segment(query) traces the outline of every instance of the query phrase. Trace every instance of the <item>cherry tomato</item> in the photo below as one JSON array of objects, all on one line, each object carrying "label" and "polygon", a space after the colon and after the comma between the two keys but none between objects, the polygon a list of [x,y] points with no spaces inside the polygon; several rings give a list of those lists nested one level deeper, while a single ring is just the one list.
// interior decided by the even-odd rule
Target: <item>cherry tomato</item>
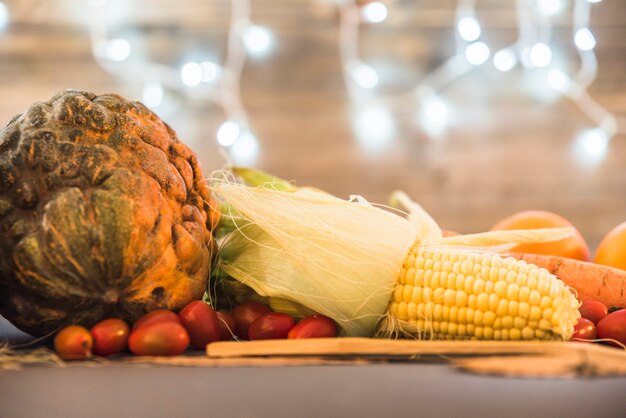
[{"label": "cherry tomato", "polygon": [[131,330],[132,332],[142,326],[158,322],[173,322],[181,324],[180,319],[176,313],[168,310],[160,309],[148,313],[139,318],[134,324]]},{"label": "cherry tomato", "polygon": [[54,337],[54,346],[55,350],[62,359],[67,360],[81,360],[87,358],[91,355],[91,351],[93,344],[93,338],[87,329],[81,326],[76,325],[72,325],[64,328]]},{"label": "cherry tomato", "polygon": [[184,307],[178,314],[181,322],[189,334],[191,345],[197,349],[205,350],[207,343],[220,340],[220,330],[219,321],[216,313],[211,306],[200,300],[195,300]]},{"label": "cherry tomato", "polygon": [[288,339],[315,338],[331,338],[337,336],[337,326],[334,320],[323,315],[313,315],[303,319],[291,329],[288,335]]},{"label": "cherry tomato", "polygon": [[608,309],[606,305],[599,301],[593,300],[587,300],[581,303],[579,310],[582,317],[590,320],[595,324],[608,314]]},{"label": "cherry tomato", "polygon": [[248,331],[250,324],[260,316],[271,311],[268,307],[256,302],[245,302],[235,307],[232,311],[232,315],[236,323],[236,334],[241,338],[248,338]]},{"label": "cherry tomato", "polygon": [[592,340],[596,338],[596,328],[594,324],[591,320],[584,318],[580,318],[574,329],[574,332],[571,338],[574,339],[588,340]]},{"label": "cherry tomato", "polygon": [[181,354],[185,351],[189,344],[189,335],[182,325],[173,321],[168,321],[164,322],[155,322],[151,324],[144,325],[131,332],[128,343],[130,351],[136,355],[159,356],[172,356]]},{"label": "cherry tomato", "polygon": [[93,326],[90,331],[94,339],[93,350],[94,355],[107,356],[121,352],[125,350],[127,346],[129,334],[129,325],[124,321],[117,318],[110,318],[102,321]]},{"label": "cherry tomato", "polygon": [[[626,308],[612,312],[598,322],[597,327],[597,332],[598,338],[612,339],[620,342],[621,344],[626,345]],[[611,345],[618,345],[609,341]]]},{"label": "cherry tomato", "polygon": [[235,334],[236,328],[236,323],[234,317],[230,313],[223,311],[217,311],[218,321],[219,319],[220,333],[220,340],[231,340]]},{"label": "cherry tomato", "polygon": [[252,340],[279,339],[287,338],[289,332],[295,323],[294,319],[288,314],[276,312],[270,312],[261,315],[254,321],[250,324],[248,332],[248,338]]}]

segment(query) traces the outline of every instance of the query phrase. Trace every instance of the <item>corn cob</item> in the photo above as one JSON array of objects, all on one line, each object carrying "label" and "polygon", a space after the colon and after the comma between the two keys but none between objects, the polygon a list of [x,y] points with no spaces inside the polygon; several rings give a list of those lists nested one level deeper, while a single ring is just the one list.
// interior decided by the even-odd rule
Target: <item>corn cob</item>
[{"label": "corn cob", "polygon": [[389,306],[388,319],[388,331],[404,331],[422,338],[445,339],[528,340],[539,339],[544,340],[569,338],[579,317],[578,302],[564,283],[544,269],[510,258],[503,258],[498,255],[474,252],[463,252],[441,249],[429,249],[416,245],[411,250],[405,261]]},{"label": "corn cob", "polygon": [[565,229],[521,231],[498,231],[444,238],[438,225],[421,207],[402,192],[394,192],[391,206],[407,208],[407,219],[375,207],[357,198],[346,201],[319,191],[299,189],[289,192],[250,187],[219,181],[213,184],[213,189],[227,209],[222,218],[231,219],[236,227],[222,239],[218,268],[224,274],[248,286],[261,296],[302,307],[332,317],[339,325],[344,336],[371,336],[378,329],[378,335],[410,334],[419,338],[448,339],[493,339],[498,340],[569,339],[579,317],[578,302],[567,286],[544,269],[485,251],[506,249],[508,245],[564,239],[572,231]]}]

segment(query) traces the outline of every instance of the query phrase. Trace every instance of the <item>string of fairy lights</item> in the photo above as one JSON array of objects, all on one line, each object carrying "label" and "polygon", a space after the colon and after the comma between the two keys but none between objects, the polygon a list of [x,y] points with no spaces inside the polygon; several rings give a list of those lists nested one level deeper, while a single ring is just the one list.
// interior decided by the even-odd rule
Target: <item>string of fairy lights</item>
[{"label": "string of fairy lights", "polygon": [[[590,96],[587,90],[597,75],[596,41],[590,27],[591,6],[602,0],[516,0],[515,6],[518,26],[518,37],[513,42],[493,51],[484,39],[485,35],[479,19],[475,0],[458,0],[455,15],[455,53],[439,67],[426,74],[410,89],[399,92],[383,94],[384,81],[376,67],[366,62],[359,54],[360,32],[363,26],[383,24],[387,20],[392,0],[386,2],[363,0],[333,0],[340,12],[338,46],[345,83],[358,111],[355,117],[355,135],[365,147],[377,151],[393,138],[395,131],[391,109],[394,105],[411,106],[419,117],[420,127],[433,136],[443,131],[450,121],[451,105],[445,101],[445,89],[468,73],[491,64],[498,71],[505,73],[517,68],[537,74],[552,91],[573,101],[594,126],[580,133],[574,144],[587,161],[599,161],[604,156],[609,142],[619,130],[616,118]],[[121,0],[84,0],[92,10],[90,33],[93,57],[103,69],[132,83],[143,79],[143,103],[156,110],[165,105],[169,94],[208,100],[216,104],[224,113],[224,121],[215,133],[216,142],[226,150],[235,163],[253,164],[259,151],[258,141],[252,130],[242,100],[240,81],[246,60],[262,58],[272,53],[276,41],[272,33],[252,21],[250,0],[230,0],[230,19],[225,55],[222,64],[209,59],[188,60],[179,66],[153,62],[128,38],[115,36],[109,26],[112,19],[127,3]],[[564,68],[554,56],[553,20],[571,12],[572,26],[571,40],[578,54],[579,68],[574,74]],[[0,32],[9,25],[10,9],[0,0]]]}]

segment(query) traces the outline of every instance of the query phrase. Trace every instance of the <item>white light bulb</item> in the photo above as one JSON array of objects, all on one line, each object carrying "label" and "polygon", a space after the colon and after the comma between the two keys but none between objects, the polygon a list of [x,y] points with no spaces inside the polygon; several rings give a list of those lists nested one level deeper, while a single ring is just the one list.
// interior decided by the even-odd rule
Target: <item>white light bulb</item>
[{"label": "white light bulb", "polygon": [[198,85],[202,80],[203,75],[202,68],[199,63],[193,62],[187,62],[181,69],[181,78],[184,84],[191,87]]},{"label": "white light bulb", "polygon": [[208,61],[204,61],[200,63],[202,76],[201,77],[202,82],[209,83],[215,81],[219,76],[221,72],[221,67],[213,62]]},{"label": "white light bulb", "polygon": [[489,58],[490,52],[488,47],[485,43],[481,42],[475,42],[469,45],[468,45],[465,51],[465,56],[468,62],[474,65],[479,65],[485,62]]},{"label": "white light bulb", "polygon": [[164,91],[163,87],[160,83],[156,82],[151,82],[144,85],[143,94],[143,103],[147,106],[151,108],[157,107],[163,102],[164,96]]},{"label": "white light bulb", "polygon": [[595,48],[596,44],[595,38],[591,31],[587,28],[582,28],[577,30],[574,37],[574,42],[578,49],[585,51],[589,51]]},{"label": "white light bulb", "polygon": [[272,42],[272,38],[270,32],[266,29],[259,26],[253,25],[246,28],[243,33],[243,42],[248,52],[252,55],[261,55],[268,51]]},{"label": "white light bulb", "polygon": [[493,60],[494,66],[500,71],[505,72],[510,70],[516,65],[517,61],[515,54],[511,50],[505,49],[499,51],[494,55]]},{"label": "white light bulb", "polygon": [[529,52],[529,58],[531,63],[536,67],[545,67],[551,63],[552,57],[552,53],[550,48],[546,44],[542,43],[537,43],[532,46]]},{"label": "white light bulb", "polygon": [[597,128],[586,130],[579,134],[574,143],[575,154],[582,165],[592,166],[601,162],[607,154],[608,148],[609,137],[603,129],[597,127]]},{"label": "white light bulb", "polygon": [[425,104],[424,111],[426,116],[429,120],[438,124],[442,124],[446,122],[448,117],[448,111],[447,107],[444,102],[437,98],[430,98]]},{"label": "white light bulb", "polygon": [[472,17],[464,17],[458,21],[457,28],[460,37],[465,41],[472,42],[476,40],[480,37],[481,33],[481,28],[476,18]]},{"label": "white light bulb", "polygon": [[230,121],[225,121],[219,128],[217,132],[217,142],[221,145],[225,147],[232,146],[236,142],[239,137],[241,133],[240,126],[236,122]]},{"label": "white light bulb", "polygon": [[365,21],[372,23],[379,23],[383,21],[387,18],[388,12],[387,7],[383,3],[377,2],[373,2],[364,6],[362,10],[362,14]]},{"label": "white light bulb", "polygon": [[388,147],[395,137],[396,129],[394,121],[388,109],[381,107],[371,107],[358,112],[355,118],[354,123],[355,134],[360,144],[367,151],[374,152],[380,151]]},{"label": "white light bulb", "polygon": [[131,48],[130,44],[126,39],[120,38],[109,40],[106,46],[106,56],[109,60],[114,61],[120,62],[125,60],[129,57],[131,52]]},{"label": "white light bulb", "polygon": [[9,22],[9,11],[7,6],[2,2],[0,2],[0,30],[1,30],[7,26]]},{"label": "white light bulb", "polygon": [[244,132],[239,137],[237,141],[231,146],[230,151],[233,159],[236,164],[243,165],[249,165],[255,162],[258,156],[259,150],[258,140],[251,132]]},{"label": "white light bulb", "polygon": [[599,156],[603,155],[606,151],[607,146],[608,142],[608,137],[605,131],[599,128],[596,128],[585,132],[582,136],[582,147],[585,153],[590,156]]},{"label": "white light bulb", "polygon": [[366,64],[362,63],[358,63],[350,68],[350,73],[355,82],[361,87],[365,89],[371,89],[377,86],[379,82],[379,77],[377,72],[373,68]]},{"label": "white light bulb", "polygon": [[547,76],[547,80],[550,87],[560,92],[565,92],[569,89],[571,85],[571,81],[566,74],[559,70],[551,70]]},{"label": "white light bulb", "polygon": [[564,0],[537,0],[537,9],[543,14],[549,16],[553,16],[563,11],[565,4]]},{"label": "white light bulb", "polygon": [[587,0],[588,2],[593,4],[594,3],[598,3],[602,1],[603,0]]}]

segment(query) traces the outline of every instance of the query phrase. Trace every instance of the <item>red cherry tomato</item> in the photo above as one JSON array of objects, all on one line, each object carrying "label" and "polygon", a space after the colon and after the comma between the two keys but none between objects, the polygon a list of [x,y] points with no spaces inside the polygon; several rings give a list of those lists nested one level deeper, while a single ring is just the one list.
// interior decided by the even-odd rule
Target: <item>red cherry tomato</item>
[{"label": "red cherry tomato", "polygon": [[220,330],[219,321],[216,313],[211,306],[200,300],[195,300],[184,307],[178,314],[181,322],[189,334],[191,345],[197,349],[205,350],[207,343],[220,340]]},{"label": "red cherry tomato", "polygon": [[94,355],[107,356],[124,351],[127,347],[129,332],[129,327],[125,321],[117,318],[110,318],[102,321],[93,326],[90,331],[94,339],[93,350]]},{"label": "red cherry tomato", "polygon": [[269,312],[258,317],[255,321],[251,323],[248,332],[248,338],[252,340],[279,339],[287,338],[289,332],[295,323],[294,319],[288,314],[276,312]]},{"label": "red cherry tomato", "polygon": [[131,332],[128,343],[130,351],[136,355],[155,356],[172,356],[181,354],[185,351],[189,344],[189,335],[183,326],[179,323],[172,321],[156,322],[150,324],[144,325]]},{"label": "red cherry tomato", "polygon": [[[612,339],[617,341],[626,346],[626,308],[612,312],[598,322],[597,327],[597,332],[598,338]],[[610,344],[618,346],[615,343],[609,342]]]},{"label": "red cherry tomato", "polygon": [[245,302],[235,307],[232,311],[232,315],[236,323],[236,334],[241,338],[248,338],[248,330],[251,323],[263,314],[271,312],[271,310],[266,306],[256,302]]},{"label": "red cherry tomato", "polygon": [[62,359],[67,360],[81,360],[87,358],[91,355],[91,351],[93,344],[93,338],[87,329],[81,326],[73,325],[64,328],[54,337],[54,346],[55,350]]},{"label": "red cherry tomato", "polygon": [[608,309],[606,305],[599,301],[593,300],[587,300],[581,303],[579,310],[582,317],[588,319],[596,324],[603,318],[608,314]]},{"label": "red cherry tomato", "polygon": [[317,338],[331,338],[337,336],[337,326],[334,320],[323,315],[313,315],[303,319],[292,328],[288,335],[288,339]]},{"label": "red cherry tomato", "polygon": [[174,312],[167,310],[160,309],[161,310],[152,311],[144,315],[137,320],[132,327],[131,332],[137,329],[142,326],[147,325],[158,322],[173,322],[181,324],[180,319]]},{"label": "red cherry tomato", "polygon": [[231,340],[235,334],[236,328],[236,323],[234,317],[230,313],[223,311],[217,311],[218,321],[219,319],[220,333],[220,340]]},{"label": "red cherry tomato", "polygon": [[593,322],[588,319],[584,318],[580,318],[574,329],[574,332],[571,338],[572,339],[588,340],[592,340],[596,338],[596,328]]}]

